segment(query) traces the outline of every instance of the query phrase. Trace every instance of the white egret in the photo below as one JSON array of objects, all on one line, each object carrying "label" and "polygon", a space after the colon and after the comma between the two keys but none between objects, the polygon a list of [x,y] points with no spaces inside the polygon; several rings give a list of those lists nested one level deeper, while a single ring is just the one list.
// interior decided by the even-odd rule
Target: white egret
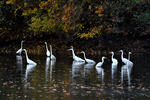
[{"label": "white egret", "polygon": [[123,57],[123,50],[120,50],[121,54],[121,59],[124,64],[126,64],[130,61],[129,60]]},{"label": "white egret", "polygon": [[130,60],[130,55],[133,53],[129,52],[128,55],[128,60]]},{"label": "white egret", "polygon": [[88,63],[96,64],[95,63],[95,61],[90,59],[87,59],[85,55],[85,52],[83,51],[80,52],[83,53],[84,57],[84,60]]},{"label": "white egret", "polygon": [[21,48],[15,53],[20,54],[21,54],[21,53],[23,49],[23,43],[24,41],[22,39],[21,44]]},{"label": "white egret", "polygon": [[52,46],[50,44],[50,52],[51,60],[56,60],[56,58],[52,53]]},{"label": "white egret", "polygon": [[128,64],[132,66],[133,66],[133,63],[129,60],[123,57],[123,50],[120,50],[121,54],[121,59],[124,64]]},{"label": "white egret", "polygon": [[47,42],[45,42],[46,48],[46,55],[49,56],[50,56],[50,51],[48,49]]},{"label": "white egret", "polygon": [[73,57],[74,61],[80,62],[84,62],[86,61],[81,58],[76,56],[73,49],[73,46],[70,46],[72,47],[68,50],[72,50]]},{"label": "white egret", "polygon": [[103,60],[107,58],[103,56],[102,58],[102,62],[97,63],[97,65],[95,67],[97,68],[102,66],[104,62],[105,61]]},{"label": "white egret", "polygon": [[118,64],[117,58],[116,60],[114,57],[114,52],[110,52],[112,55],[111,60],[112,58],[112,63],[116,65]]},{"label": "white egret", "polygon": [[22,49],[24,50],[26,55],[26,59],[27,63],[33,65],[37,65],[35,62],[29,59],[27,53],[26,49]]}]

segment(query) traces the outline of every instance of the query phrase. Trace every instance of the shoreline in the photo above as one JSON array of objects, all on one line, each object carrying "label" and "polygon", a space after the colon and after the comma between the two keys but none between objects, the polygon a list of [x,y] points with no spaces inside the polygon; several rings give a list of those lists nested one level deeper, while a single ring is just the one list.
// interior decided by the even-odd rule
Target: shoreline
[{"label": "shoreline", "polygon": [[[104,41],[98,40],[82,40],[66,41],[58,39],[51,39],[35,41],[29,41],[25,40],[23,47],[27,49],[28,53],[28,54],[39,55],[44,55],[45,53],[45,46],[44,42],[46,41],[49,45],[51,44],[53,48],[53,53],[58,54],[65,54],[69,51],[66,50],[69,49],[73,44],[76,54],[79,54],[81,50],[82,50],[88,53],[85,53],[91,55],[97,54],[98,55],[103,54],[107,54],[109,50],[110,51],[117,51],[121,49],[122,49],[126,52],[130,52],[128,51],[135,52],[148,52],[146,53],[150,54],[150,45],[147,43],[150,43],[150,39],[148,38],[144,38],[146,39],[134,39],[128,40],[130,39],[118,40],[102,40]],[[0,48],[0,53],[7,54],[12,54],[16,52],[20,47],[20,41],[16,41]]]}]

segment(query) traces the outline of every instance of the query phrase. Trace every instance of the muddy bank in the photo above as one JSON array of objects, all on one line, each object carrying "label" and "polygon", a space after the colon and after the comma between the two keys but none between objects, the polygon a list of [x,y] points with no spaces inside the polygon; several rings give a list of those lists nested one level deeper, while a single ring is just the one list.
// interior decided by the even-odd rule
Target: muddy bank
[{"label": "muddy bank", "polygon": [[[53,53],[59,55],[59,54],[64,55],[64,54],[67,55],[68,53],[68,55],[72,54],[66,49],[69,49],[71,45],[73,45],[76,53],[78,54],[82,50],[83,50],[87,53],[85,54],[93,55],[97,55],[106,54],[110,51],[114,51],[115,52],[121,49],[122,49],[126,52],[130,51],[134,53],[135,52],[145,52],[150,54],[150,47],[149,42],[150,44],[150,38],[148,37],[143,38],[136,39],[122,38],[113,40],[109,39],[110,40],[102,40],[94,39],[88,40],[78,39],[70,40],[56,39],[52,38],[44,40],[24,40],[24,46],[22,47],[26,48],[29,54],[40,55],[45,55],[45,52],[46,50],[44,42],[46,41],[49,45],[51,44],[53,48]],[[0,52],[6,54],[15,54],[15,53],[20,47],[20,41],[14,41],[0,47]]]}]

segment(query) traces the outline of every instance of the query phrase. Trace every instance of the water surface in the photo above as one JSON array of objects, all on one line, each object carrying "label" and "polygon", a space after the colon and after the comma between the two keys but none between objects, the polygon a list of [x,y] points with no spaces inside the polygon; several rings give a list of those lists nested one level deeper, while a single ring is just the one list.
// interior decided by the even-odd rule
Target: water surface
[{"label": "water surface", "polygon": [[[44,56],[29,55],[30,59],[38,63],[36,66],[26,64],[25,54],[21,56],[11,55],[1,55],[0,58],[0,100],[82,100],[101,100],[105,99],[110,100],[146,100],[150,99],[150,62],[149,55],[145,53],[135,53],[131,56],[131,60],[134,64],[133,67],[129,67],[121,63],[120,59],[120,55],[115,55],[115,58],[119,59],[119,65],[117,66],[111,64],[110,56],[109,54],[102,68],[96,69],[94,65],[75,62],[70,57],[66,56],[67,57],[57,56],[57,61],[52,61],[48,58]],[[97,62],[101,59],[101,56],[97,57],[91,56],[93,57],[89,57]]]}]

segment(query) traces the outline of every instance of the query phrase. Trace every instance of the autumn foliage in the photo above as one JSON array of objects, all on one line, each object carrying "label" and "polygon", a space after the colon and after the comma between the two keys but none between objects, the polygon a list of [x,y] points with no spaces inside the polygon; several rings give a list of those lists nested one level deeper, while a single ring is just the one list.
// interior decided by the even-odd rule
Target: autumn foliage
[{"label": "autumn foliage", "polygon": [[35,1],[27,0],[4,0],[0,2],[0,33],[2,39],[7,38],[7,41],[11,40],[15,40],[21,36],[25,38],[28,37],[40,36],[41,38],[45,35],[55,34],[60,36],[60,33],[64,33],[67,36],[74,36],[78,38],[82,38],[86,39],[93,38],[103,38],[103,36],[116,35],[122,34],[124,36],[129,35],[133,37],[149,35],[150,31],[149,29],[150,25],[150,4],[149,0],[101,0],[66,0],[33,0]]}]

